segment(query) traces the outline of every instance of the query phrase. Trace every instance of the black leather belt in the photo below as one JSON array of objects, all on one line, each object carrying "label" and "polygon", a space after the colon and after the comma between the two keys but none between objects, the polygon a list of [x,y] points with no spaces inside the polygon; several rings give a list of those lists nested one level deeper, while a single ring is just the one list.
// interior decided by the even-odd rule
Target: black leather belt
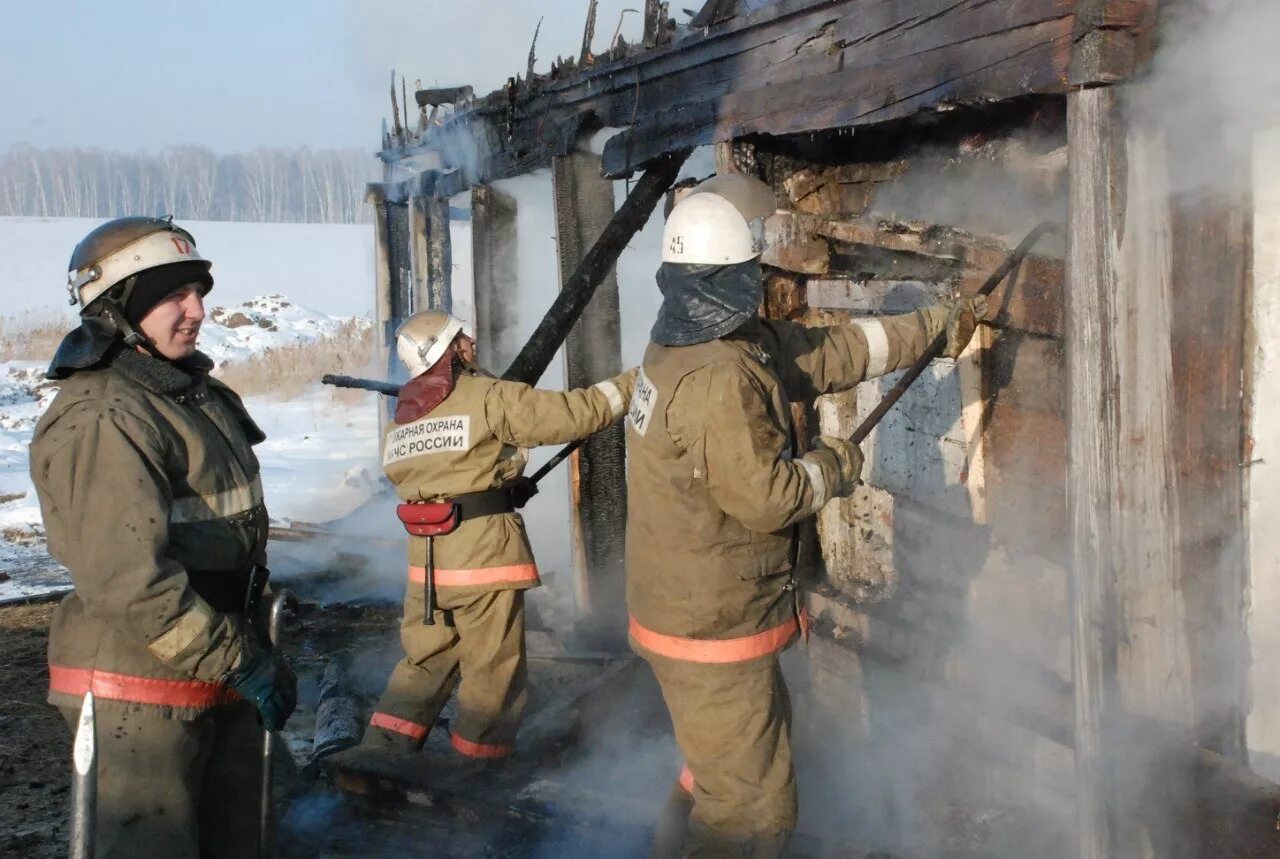
[{"label": "black leather belt", "polygon": [[480,492],[466,493],[450,497],[445,500],[459,507],[460,522],[485,516],[496,515],[514,512],[515,508],[510,491],[505,487],[498,488]]},{"label": "black leather belt", "polygon": [[267,584],[269,573],[266,567],[256,564],[247,569],[234,571],[208,571],[188,570],[187,574],[193,590],[216,611],[223,613],[249,613],[257,605]]}]

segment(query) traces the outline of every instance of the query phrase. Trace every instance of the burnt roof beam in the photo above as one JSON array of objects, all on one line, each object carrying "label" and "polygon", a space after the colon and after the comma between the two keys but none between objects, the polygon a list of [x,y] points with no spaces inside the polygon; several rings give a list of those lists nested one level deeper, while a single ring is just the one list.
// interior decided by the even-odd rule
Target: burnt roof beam
[{"label": "burnt roof beam", "polygon": [[[889,122],[967,104],[982,104],[1034,94],[1062,93],[1082,82],[1072,78],[1072,47],[1101,29],[1109,41],[1147,29],[1157,0],[1102,0],[1103,13],[1076,21],[1076,0],[883,0],[873,4],[856,0],[781,0],[682,40],[556,78],[544,76],[491,94],[390,156],[428,149],[442,151],[446,168],[462,168],[441,190],[457,190],[547,166],[552,157],[571,151],[580,136],[602,126],[624,128],[605,146],[604,171],[612,178],[629,175],[664,153],[753,134],[785,135]],[[1137,52],[1109,52],[1103,84],[1125,79],[1141,59]]]}]

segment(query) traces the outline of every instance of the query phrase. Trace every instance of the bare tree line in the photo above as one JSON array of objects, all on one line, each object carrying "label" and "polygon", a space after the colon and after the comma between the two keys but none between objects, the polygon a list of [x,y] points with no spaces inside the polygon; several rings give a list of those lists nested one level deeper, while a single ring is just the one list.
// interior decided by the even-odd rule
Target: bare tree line
[{"label": "bare tree line", "polygon": [[140,214],[153,215],[172,214],[179,219],[272,222],[349,223],[371,221],[371,214],[364,200],[365,184],[380,177],[380,166],[375,157],[359,149],[313,150],[304,147],[292,150],[259,148],[247,153],[220,155],[202,146],[168,147],[156,153],[131,154],[92,149],[39,149],[23,145],[0,155],[0,216],[81,217],[111,217]]}]

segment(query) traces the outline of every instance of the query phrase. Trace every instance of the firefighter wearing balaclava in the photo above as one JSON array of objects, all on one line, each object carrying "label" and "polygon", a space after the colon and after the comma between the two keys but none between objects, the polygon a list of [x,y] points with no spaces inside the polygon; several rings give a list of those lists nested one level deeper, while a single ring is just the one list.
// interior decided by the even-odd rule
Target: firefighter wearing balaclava
[{"label": "firefighter wearing balaclava", "polygon": [[482,760],[511,755],[526,699],[524,591],[541,583],[522,517],[514,510],[527,499],[531,487],[522,476],[528,447],[564,443],[586,437],[620,420],[633,390],[634,369],[586,388],[562,392],[535,389],[525,384],[495,379],[477,368],[474,341],[464,333],[461,321],[444,312],[425,311],[408,318],[396,332],[397,351],[411,378],[399,394],[393,419],[384,437],[383,469],[403,502],[397,511],[410,534],[408,579],[401,633],[405,657],[396,665],[362,742],[366,748],[412,751],[421,747],[456,684],[458,716],[450,728],[450,745],[461,755]]},{"label": "firefighter wearing balaclava", "polygon": [[653,669],[670,712],[685,764],[668,806],[654,855],[723,856],[776,856],[784,849],[796,820],[796,792],[791,758],[789,701],[777,657],[799,633],[794,526],[828,502],[852,493],[863,465],[858,447],[843,438],[818,436],[804,453],[798,451],[789,404],[844,389],[911,364],[942,331],[948,331],[947,355],[954,356],[965,346],[986,306],[973,299],[825,329],[760,318],[763,221],[776,210],[772,191],[757,179],[736,175],[711,178],[675,205],[665,227],[658,284],[664,297],[640,371],[627,420],[628,462],[627,593],[631,644]]},{"label": "firefighter wearing balaclava", "polygon": [[61,389],[38,424],[30,450],[31,475],[38,494],[50,553],[70,571],[75,589],[54,612],[49,639],[50,699],[74,727],[84,693],[92,691],[97,705],[97,857],[244,857],[257,850],[262,729],[279,729],[295,706],[295,679],[280,654],[273,652],[253,612],[264,588],[268,520],[253,446],[264,438],[235,393],[208,375],[213,363],[195,348],[213,278],[191,235],[168,220],[130,216],[108,222],[89,233],[73,251],[69,274],[71,301],[80,305],[81,324],[64,338],[47,373]]}]

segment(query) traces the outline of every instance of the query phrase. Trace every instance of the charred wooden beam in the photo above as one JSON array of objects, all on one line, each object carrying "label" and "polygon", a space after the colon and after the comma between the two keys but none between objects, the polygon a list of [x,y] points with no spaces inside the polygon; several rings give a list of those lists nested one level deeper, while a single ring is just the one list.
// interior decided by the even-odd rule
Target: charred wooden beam
[{"label": "charred wooden beam", "polygon": [[[581,631],[624,648],[625,602],[622,573],[626,515],[625,437],[619,423],[590,437],[575,454],[571,469],[576,607]],[[599,156],[578,152],[554,161],[552,173],[557,227],[557,253],[562,284],[567,285],[588,251],[614,216],[614,182],[601,176]],[[578,321],[571,328],[565,343],[565,383],[568,388],[585,387],[621,372],[621,344],[619,294],[615,268],[609,268]]]},{"label": "charred wooden beam", "polygon": [[534,69],[536,61],[536,46],[541,24],[543,19],[540,17],[538,23],[535,27],[535,31],[532,38],[530,48],[528,53],[526,69],[526,83],[533,81],[535,72]]},{"label": "charred wooden beam", "polygon": [[689,26],[695,28],[708,28],[732,19],[737,12],[738,0],[706,0],[703,6],[689,21]]},{"label": "charred wooden beam", "polygon": [[[958,4],[950,0],[890,0],[872,5],[854,0],[799,0],[768,5],[724,22],[686,40],[552,78],[542,78],[520,93],[494,92],[414,146],[431,149],[436,135],[470,135],[482,155],[476,183],[509,176],[567,153],[559,129],[586,116],[599,126],[627,128],[608,143],[604,158],[606,172],[614,177],[631,173],[661,153],[752,134],[785,135],[887,122],[970,102],[983,104],[1039,93],[1065,93],[1073,42],[1097,28],[1076,25],[1075,0],[1011,0],[980,4]],[[1144,34],[1148,17],[1144,4],[1113,1],[1103,22],[1113,32]],[[1123,64],[1111,64],[1113,78],[1130,72]]]},{"label": "charred wooden beam", "polygon": [[690,151],[685,150],[664,156],[652,165],[635,185],[630,194],[570,277],[565,280],[560,293],[519,354],[504,374],[504,378],[534,384],[538,381],[590,301],[597,287],[613,268],[619,255],[629,241],[643,226],[658,203],[675,180]]},{"label": "charred wooden beam", "polygon": [[649,49],[657,46],[662,35],[666,28],[666,11],[669,6],[661,0],[645,0],[643,32],[642,44],[644,48]]},{"label": "charred wooden beam", "polygon": [[463,86],[419,89],[415,91],[415,101],[419,108],[434,107],[445,105],[457,105],[470,101],[474,96],[473,86],[468,85]]},{"label": "charred wooden beam", "polygon": [[589,0],[588,10],[585,23],[579,59],[579,65],[584,67],[594,63],[594,56],[591,49],[594,38],[598,11],[598,0]]},{"label": "charred wooden beam", "polygon": [[411,263],[413,275],[413,290],[411,304],[407,310],[411,313],[429,309],[452,311],[452,249],[450,233],[450,212],[447,198],[416,196],[411,198],[409,206],[411,254]]}]

